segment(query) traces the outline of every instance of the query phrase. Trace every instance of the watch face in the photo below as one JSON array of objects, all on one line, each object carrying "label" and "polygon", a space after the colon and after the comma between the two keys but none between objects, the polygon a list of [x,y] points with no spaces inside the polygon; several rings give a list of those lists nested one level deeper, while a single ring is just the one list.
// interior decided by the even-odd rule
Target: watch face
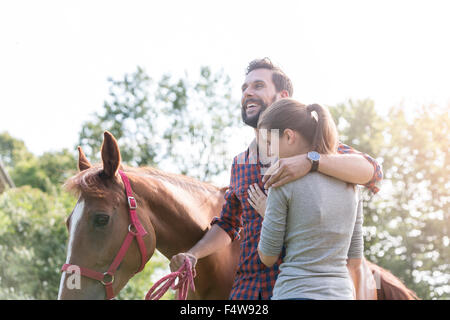
[{"label": "watch face", "polygon": [[320,155],[319,153],[315,151],[310,151],[312,152],[308,152],[308,158],[313,161],[318,161],[320,159]]}]

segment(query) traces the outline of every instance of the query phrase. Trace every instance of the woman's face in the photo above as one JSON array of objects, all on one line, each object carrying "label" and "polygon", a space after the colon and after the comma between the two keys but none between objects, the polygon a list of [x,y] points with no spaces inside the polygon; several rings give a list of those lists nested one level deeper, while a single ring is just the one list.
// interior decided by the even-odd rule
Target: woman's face
[{"label": "woman's face", "polygon": [[271,129],[260,128],[258,131],[257,139],[260,155],[260,156],[265,157],[275,158],[277,159],[282,158],[289,157],[292,152],[290,149],[291,147],[290,142],[291,142],[286,134],[283,134],[280,138],[279,129]]},{"label": "woman's face", "polygon": [[299,133],[291,129],[285,129],[283,133],[280,138],[279,129],[266,130],[268,129],[260,129],[258,135],[258,145],[261,151],[270,156],[274,156],[278,158],[286,158],[298,155],[304,153],[308,152],[310,147]]}]

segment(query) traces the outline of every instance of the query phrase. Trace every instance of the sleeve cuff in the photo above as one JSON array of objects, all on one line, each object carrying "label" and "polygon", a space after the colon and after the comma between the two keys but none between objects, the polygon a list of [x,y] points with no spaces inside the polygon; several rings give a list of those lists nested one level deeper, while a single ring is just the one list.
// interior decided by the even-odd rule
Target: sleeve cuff
[{"label": "sleeve cuff", "polygon": [[214,217],[211,223],[210,224],[211,226],[215,224],[216,224],[226,232],[230,237],[232,241],[239,240],[240,238],[240,229],[236,229],[234,228],[229,224],[218,217]]}]

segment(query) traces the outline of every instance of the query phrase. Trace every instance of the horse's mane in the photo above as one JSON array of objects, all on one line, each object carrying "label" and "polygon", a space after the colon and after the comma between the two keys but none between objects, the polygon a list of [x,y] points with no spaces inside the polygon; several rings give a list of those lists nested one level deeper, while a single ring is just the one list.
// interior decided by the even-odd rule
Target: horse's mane
[{"label": "horse's mane", "polygon": [[[67,180],[64,185],[65,189],[73,194],[79,196],[82,194],[95,197],[102,198],[114,191],[111,187],[114,182],[110,182],[102,176],[103,173],[102,164],[97,164],[86,170],[80,172]],[[168,173],[155,168],[147,167],[134,168],[121,165],[120,169],[131,176],[144,178],[148,176],[165,181],[189,191],[197,193],[200,192],[205,193],[215,193],[223,189],[206,182],[202,182],[190,177],[178,174]],[[123,196],[123,192],[116,190],[115,192],[118,198]],[[116,179],[116,183],[120,183],[120,179]]]},{"label": "horse's mane", "polygon": [[108,192],[111,192],[111,183],[108,183],[108,180],[103,177],[103,167],[99,164],[93,166],[86,170],[81,171],[75,175],[71,177],[65,182],[64,187],[67,191],[77,196],[84,195],[101,198],[105,198]]},{"label": "horse's mane", "polygon": [[170,183],[176,186],[178,186],[188,191],[198,192],[198,191],[214,193],[220,189],[218,187],[210,183],[206,182],[202,182],[191,177],[179,174],[165,172],[161,170],[155,168],[149,167],[141,167],[139,168],[127,167],[125,172],[140,176],[150,176]]}]

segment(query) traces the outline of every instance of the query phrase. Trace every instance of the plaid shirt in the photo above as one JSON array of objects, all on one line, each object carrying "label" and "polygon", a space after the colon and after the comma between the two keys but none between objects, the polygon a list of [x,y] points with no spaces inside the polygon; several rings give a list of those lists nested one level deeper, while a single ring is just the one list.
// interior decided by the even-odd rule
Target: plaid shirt
[{"label": "plaid shirt", "polygon": [[[226,201],[222,209],[220,218],[215,217],[211,224],[216,224],[226,231],[233,241],[242,237],[239,264],[229,299],[255,300],[260,297],[266,300],[271,298],[273,289],[285,251],[284,249],[277,262],[272,267],[268,268],[261,262],[257,251],[263,219],[249,203],[247,191],[250,185],[256,182],[263,191],[261,171],[264,166],[260,163],[257,150],[254,140],[248,149],[234,158],[231,173],[230,185],[224,197]],[[361,154],[374,166],[375,170],[372,180],[365,186],[375,193],[379,190],[375,185],[382,179],[382,170],[376,161],[369,156],[357,151],[346,145],[340,144],[338,153],[352,153]]]}]

